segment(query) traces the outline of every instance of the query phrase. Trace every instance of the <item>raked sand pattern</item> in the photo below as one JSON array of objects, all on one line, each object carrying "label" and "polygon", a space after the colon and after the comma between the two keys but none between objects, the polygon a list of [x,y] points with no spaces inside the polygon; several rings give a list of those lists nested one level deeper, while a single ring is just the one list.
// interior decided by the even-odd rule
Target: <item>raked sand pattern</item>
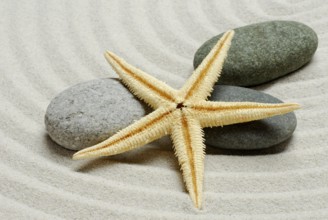
[{"label": "raked sand pattern", "polygon": [[[62,1],[58,0],[42,1],[15,1],[5,0],[0,2],[0,202],[0,219],[302,219],[327,219],[328,213],[328,75],[328,22],[327,17],[328,3],[321,1],[236,1],[120,1]],[[70,158],[74,152],[66,150],[52,142],[45,133],[44,116],[46,108],[52,98],[64,89],[77,83],[101,77],[117,77],[103,57],[104,50],[111,50],[128,61],[176,88],[180,87],[191,73],[193,57],[196,50],[204,41],[217,34],[232,28],[263,21],[276,19],[304,22],[315,30],[319,38],[319,47],[311,62],[295,73],[256,88],[287,102],[301,103],[302,109],[296,111],[298,126],[291,140],[272,149],[250,153],[208,149],[205,161],[204,203],[201,211],[194,208],[184,186],[177,162],[168,137],[134,151],[115,156],[87,161],[74,161]]]}]

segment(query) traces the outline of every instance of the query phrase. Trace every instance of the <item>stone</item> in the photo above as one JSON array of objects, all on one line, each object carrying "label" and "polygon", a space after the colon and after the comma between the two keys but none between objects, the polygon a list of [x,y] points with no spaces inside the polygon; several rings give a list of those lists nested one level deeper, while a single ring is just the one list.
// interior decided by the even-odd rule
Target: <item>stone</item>
[{"label": "stone", "polygon": [[[211,128],[204,128],[206,144],[213,147],[229,149],[236,149],[247,150],[267,148],[278,144],[290,138],[296,127],[297,121],[295,114],[292,112],[287,114],[250,122]],[[245,101],[267,103],[281,103],[282,101],[270,95],[251,89],[233,86],[221,85],[216,85],[209,99],[215,101],[241,101],[241,102]]]},{"label": "stone", "polygon": [[78,84],[69,88],[62,92],[52,100],[47,109],[45,116],[45,121],[46,129],[51,139],[60,145],[68,149],[75,150],[80,150],[98,143],[106,139],[121,129],[125,128],[134,121],[139,119],[152,110],[135,98],[123,84],[117,79],[106,78],[94,80]]},{"label": "stone", "polygon": [[[315,32],[309,27],[301,23],[293,21],[269,21],[240,27],[235,29],[235,35],[222,71],[218,84],[244,86],[252,86],[264,83],[280,77],[292,72],[298,69],[310,61],[318,46],[318,38]],[[195,70],[223,34],[223,33],[205,42],[196,52],[194,58],[194,67]]]}]

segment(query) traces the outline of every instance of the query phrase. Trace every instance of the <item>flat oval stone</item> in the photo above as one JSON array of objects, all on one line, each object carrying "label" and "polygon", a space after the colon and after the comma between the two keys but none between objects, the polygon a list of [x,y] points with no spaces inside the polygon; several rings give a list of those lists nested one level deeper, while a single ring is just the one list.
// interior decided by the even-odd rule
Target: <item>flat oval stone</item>
[{"label": "flat oval stone", "polygon": [[[296,127],[297,123],[295,114],[292,112],[286,114],[260,120],[256,121],[224,126],[222,127],[204,128],[206,144],[214,147],[230,149],[241,149],[246,150],[267,148],[280,143],[290,138]],[[220,85],[214,87],[210,100],[215,101],[240,102],[251,101],[249,102],[272,103],[281,103],[282,101],[270,95],[255,90],[233,86]]]},{"label": "flat oval stone", "polygon": [[86,82],[75,85],[62,92],[52,100],[47,109],[45,117],[45,125],[49,135],[55,142],[64,147],[73,150],[80,150],[98,143],[106,139],[118,131],[126,127],[152,110],[138,101],[118,79],[107,79],[99,79]]},{"label": "flat oval stone", "polygon": [[[261,84],[285,75],[298,69],[310,61],[318,46],[318,38],[315,32],[309,27],[301,23],[293,21],[269,21],[240,27],[235,29],[235,34],[226,60],[224,64],[222,72],[218,84],[245,86],[251,86]],[[217,42],[219,38],[223,35],[223,33],[205,42],[197,51],[194,57],[194,68],[196,69]]]}]

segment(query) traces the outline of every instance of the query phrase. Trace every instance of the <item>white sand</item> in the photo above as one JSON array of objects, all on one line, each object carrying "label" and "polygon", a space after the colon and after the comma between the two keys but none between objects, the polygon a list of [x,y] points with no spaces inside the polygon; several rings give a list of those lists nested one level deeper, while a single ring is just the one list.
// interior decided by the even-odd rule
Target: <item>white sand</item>
[{"label": "white sand", "polygon": [[[80,1],[40,0],[23,1],[1,0],[0,5],[0,185],[0,219],[239,219],[327,219],[328,213],[328,66],[328,28],[327,21],[328,2],[299,0],[279,1],[187,1],[134,1],[84,0]],[[193,56],[196,50],[205,40],[228,29],[262,21],[277,19],[301,21],[313,28],[319,35],[319,48],[310,64],[293,74],[257,88],[286,101],[298,102],[304,107],[297,112],[298,126],[291,141],[258,155],[228,155],[223,151],[207,153],[205,168],[204,208],[200,211],[195,209],[184,187],[178,165],[171,148],[171,143],[167,138],[135,151],[116,156],[90,161],[73,161],[69,158],[73,153],[54,144],[45,133],[43,117],[50,100],[58,93],[69,86],[88,80],[115,75],[103,57],[103,52],[108,49],[113,51],[139,67],[175,87],[180,86],[191,73]]]}]

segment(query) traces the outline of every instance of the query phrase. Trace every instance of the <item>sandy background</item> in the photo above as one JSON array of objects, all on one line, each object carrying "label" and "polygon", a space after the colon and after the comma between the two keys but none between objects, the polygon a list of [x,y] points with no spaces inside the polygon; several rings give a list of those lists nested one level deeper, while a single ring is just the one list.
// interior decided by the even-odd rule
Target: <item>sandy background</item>
[{"label": "sandy background", "polygon": [[[71,1],[41,0],[21,1],[1,0],[0,6],[0,219],[328,219],[328,213],[328,75],[328,36],[328,1],[264,1],[229,0],[223,1],[133,1],[120,0],[114,1]],[[43,119],[46,108],[52,98],[64,89],[77,83],[102,77],[116,76],[103,57],[103,51],[110,49],[130,62],[175,87],[180,87],[191,73],[193,56],[196,50],[205,40],[228,29],[253,23],[275,19],[300,21],[310,26],[318,33],[319,47],[311,63],[293,74],[257,88],[285,101],[299,102],[303,108],[297,112],[298,126],[291,140],[272,149],[248,154],[209,150],[205,162],[204,208],[200,211],[195,209],[184,187],[177,162],[167,138],[129,153],[90,161],[73,161],[69,158],[73,153],[55,144],[46,136]]]}]

